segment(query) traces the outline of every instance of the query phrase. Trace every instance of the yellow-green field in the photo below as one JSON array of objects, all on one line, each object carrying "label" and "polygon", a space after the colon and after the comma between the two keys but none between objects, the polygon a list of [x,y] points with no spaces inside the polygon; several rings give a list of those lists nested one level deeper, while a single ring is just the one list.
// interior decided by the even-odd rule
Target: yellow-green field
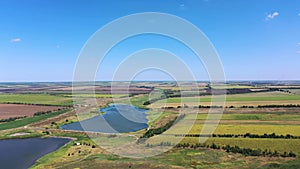
[{"label": "yellow-green field", "polygon": [[[269,121],[300,121],[300,111],[299,114],[293,114],[275,113],[261,113],[253,114],[249,113],[239,114],[223,114],[222,116],[222,120],[250,120]],[[206,120],[208,114],[187,114],[185,117],[185,119],[190,120],[195,120],[193,119],[202,120]]]},{"label": "yellow-green field", "polygon": [[41,94],[0,94],[0,103],[14,103],[33,104],[37,104],[56,105],[73,105],[72,98],[68,97],[64,97],[60,95]]},{"label": "yellow-green field", "polygon": [[[300,94],[289,93],[279,92],[261,92],[256,93],[236,94],[227,95],[225,100],[225,106],[237,106],[235,107],[243,106],[247,106],[270,105],[279,105],[296,104],[300,104]],[[212,105],[210,104],[217,105],[223,105],[222,100],[223,102],[222,97],[216,96],[215,97],[212,104],[212,96],[202,96],[198,97],[189,97],[175,98],[171,98],[160,100],[156,102],[151,105],[152,108],[171,107],[183,106],[184,103],[188,106],[197,106],[201,105],[206,106]]]}]

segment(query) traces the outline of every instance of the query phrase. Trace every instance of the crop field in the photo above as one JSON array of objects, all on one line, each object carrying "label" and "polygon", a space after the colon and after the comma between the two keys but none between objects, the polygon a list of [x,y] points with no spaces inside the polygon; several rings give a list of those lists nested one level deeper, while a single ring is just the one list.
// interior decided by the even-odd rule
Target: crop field
[{"label": "crop field", "polygon": [[[298,125],[267,125],[261,124],[263,125],[257,124],[244,124],[236,125],[220,124],[216,129],[214,133],[217,134],[246,134],[244,133],[258,134],[262,135],[266,133],[271,134],[271,133],[275,133],[279,135],[283,135],[290,134],[296,136],[300,136],[300,126]],[[190,132],[191,133],[199,133],[204,125],[199,124],[195,124]]]},{"label": "crop field", "polygon": [[[284,101],[231,101],[225,102],[225,104],[224,106],[228,107],[232,106],[236,107],[249,106],[253,106],[255,107],[261,105],[284,105],[293,104],[295,105],[300,104],[300,101],[298,100],[288,100]],[[175,107],[181,106],[181,107],[185,105],[190,107],[199,106],[199,105],[204,106],[212,106],[210,105],[219,106],[223,106],[223,103],[221,102],[183,102],[181,103],[180,101],[176,103],[168,103],[156,102],[150,105],[152,109],[153,108],[171,107]]]},{"label": "crop field", "polygon": [[51,105],[66,106],[71,105],[73,104],[72,99],[72,98],[60,96],[60,95],[41,94],[0,94],[0,103],[12,103],[31,104],[40,104]]},{"label": "crop field", "polygon": [[[165,126],[177,117],[181,111],[185,114],[181,120],[161,134],[149,138],[146,143],[156,146],[164,142],[175,143],[179,142],[193,144],[199,143],[204,137],[195,136],[195,134],[209,134],[205,132],[201,133],[205,122],[210,126],[217,126],[213,133],[220,136],[209,137],[204,144],[211,145],[224,146],[228,145],[255,150],[259,149],[282,153],[290,151],[300,156],[300,138],[257,138],[243,137],[247,133],[261,135],[274,133],[278,136],[284,135],[300,136],[300,107],[270,107],[258,108],[257,105],[300,105],[299,89],[282,89],[281,91],[263,92],[255,92],[239,94],[228,94],[223,114],[213,114],[221,117],[219,123],[217,119],[206,120],[209,110],[203,107],[199,109],[193,106],[209,106],[212,100],[210,96],[171,98],[159,100],[162,95],[162,91],[179,90],[179,87],[171,83],[144,83],[136,83],[132,95],[121,93],[109,94],[109,86],[98,87],[106,91],[96,92],[95,97],[99,107],[91,108],[88,100],[95,95],[84,93],[74,95],[77,98],[82,99],[83,104],[78,104],[68,110],[57,111],[32,117],[35,111],[45,111],[63,106],[73,105],[73,96],[68,92],[61,91],[71,86],[62,85],[57,88],[53,85],[44,86],[18,85],[18,92],[24,91],[23,87],[38,91],[39,86],[50,93],[6,93],[0,94],[0,113],[13,116],[25,115],[30,117],[0,123],[0,132],[5,133],[14,133],[24,130],[23,126],[27,126],[27,129],[33,130],[29,135],[19,137],[40,136],[61,136],[78,138],[77,142],[87,142],[93,145],[100,141],[102,146],[121,145],[125,142],[134,142],[149,130],[144,129],[136,132],[130,132],[130,138],[120,139],[114,136],[108,137],[96,137],[96,142],[92,142],[86,136],[83,140],[80,135],[83,132],[60,130],[59,125],[66,124],[93,117],[102,114],[97,110],[111,103],[118,103],[131,104],[140,108],[145,108],[150,110],[146,113],[148,121],[149,129],[161,128]],[[73,142],[52,153],[45,156],[38,161],[34,168],[86,168],[96,168],[100,166],[107,168],[212,168],[248,168],[257,168],[274,162],[289,165],[288,161],[295,158],[268,157],[258,156],[260,157],[247,156],[237,153],[229,153],[224,150],[216,150],[209,148],[192,149],[188,148],[175,148],[161,155],[133,161],[129,158],[120,157],[104,150],[101,146],[95,148],[85,145],[75,146]],[[262,86],[254,86],[245,84],[231,84],[225,89],[249,89],[254,91],[265,90]],[[193,95],[195,91],[192,86],[184,86],[185,93]],[[152,91],[150,95],[146,93],[135,93],[150,89],[154,86],[159,89]],[[201,84],[201,92],[205,93],[207,88],[206,84]],[[152,99],[158,99],[153,104],[143,104]],[[4,85],[2,90],[14,89]],[[220,100],[218,96],[214,105],[218,105]],[[223,89],[223,86],[212,86],[217,89]],[[225,137],[221,135],[235,135],[236,137]],[[185,106],[180,102],[183,98]],[[76,115],[77,110],[83,112]],[[185,133],[192,135],[184,137]],[[242,106],[256,106],[250,108]],[[182,106],[181,110],[176,106]]]},{"label": "crop field", "polygon": [[[300,95],[298,94],[291,94],[280,92],[262,92],[260,93],[253,93],[239,94],[235,94],[227,95],[226,98],[225,106],[229,107],[230,106],[240,107],[241,106],[247,106],[270,105],[281,105],[296,104],[294,105],[300,104]],[[188,106],[200,106],[198,105],[208,106],[212,104],[215,105],[221,105],[223,104],[221,98],[222,97],[215,96],[213,102],[211,96],[201,96],[199,97],[188,97],[176,98],[178,97],[160,100],[156,102],[152,103],[151,107],[154,108],[168,107],[172,107],[183,106],[184,103]]]},{"label": "crop field", "polygon": [[[219,146],[223,146],[227,145],[234,146],[238,146],[242,148],[260,149],[262,150],[269,149],[273,151],[277,151],[281,153],[288,152],[292,151],[298,155],[300,155],[300,149],[297,147],[300,147],[300,139],[295,139],[261,138],[228,138],[212,137],[207,139],[204,144],[211,145],[214,143]],[[270,134],[274,132],[279,135],[281,134],[285,135],[289,133],[293,135],[299,135],[299,130],[300,130],[299,126],[282,126],[278,125],[274,126],[270,125],[244,125],[240,126],[230,125],[219,125],[214,133],[217,134],[244,134],[248,132],[262,135],[266,133]],[[171,135],[179,132],[179,134],[187,128],[178,127],[172,128],[167,132],[163,135],[154,138],[146,143],[153,144],[159,144],[162,142],[166,142],[175,143],[181,139],[181,143],[186,143],[193,144],[200,143],[200,137],[185,137],[185,138],[178,136]],[[194,126],[189,134],[199,134],[203,126]]]},{"label": "crop field", "polygon": [[150,98],[146,95],[140,95],[137,97],[131,97],[128,99],[129,98],[119,100],[114,103],[119,103],[133,105],[138,107],[145,108],[146,106],[142,104]]},{"label": "crop field", "polygon": [[256,87],[249,85],[238,85],[232,84],[229,84],[225,85],[212,85],[211,87],[215,89],[251,89]]},{"label": "crop field", "polygon": [[[277,135],[287,135],[300,136],[300,115],[299,108],[287,109],[289,108],[271,109],[262,109],[249,108],[245,109],[225,109],[225,113],[223,114],[219,123],[213,133],[217,135],[220,134],[226,134],[243,135],[247,133],[261,135],[274,133]],[[300,149],[295,147],[300,147],[300,139],[256,138],[227,138],[213,137],[208,139],[205,143],[209,145],[214,144],[221,146],[227,145],[234,146],[238,146],[242,148],[246,148],[277,151],[281,153],[292,151],[300,156]],[[180,142],[184,143],[195,144],[200,142],[199,137],[187,137],[183,138],[179,136],[173,136],[177,134],[186,134],[189,130],[188,134],[209,134],[204,132],[202,133],[203,125],[208,115],[207,113],[208,109],[207,109],[199,114],[190,113],[185,115],[184,119],[172,127],[162,135],[160,137],[156,137],[148,142],[150,144],[159,144],[162,142],[167,142],[174,143],[181,139],[180,138],[184,139]],[[215,120],[209,120],[207,124],[214,126]],[[192,113],[194,109],[190,109]],[[212,124],[208,123],[213,122]]]},{"label": "crop field", "polygon": [[[247,113],[240,114],[236,113],[238,114],[223,114],[222,116],[222,120],[238,120],[241,122],[242,122],[241,120],[250,120],[267,121],[300,121],[300,114],[291,114],[273,113],[268,113],[250,114],[252,113],[247,114]],[[207,116],[207,114],[196,114],[198,115],[193,114],[189,114],[185,116],[185,120],[186,119],[206,120]]]},{"label": "crop field", "polygon": [[[286,125],[280,124],[276,125],[272,124],[219,124],[214,132],[214,134],[246,134],[244,133],[258,134],[262,135],[266,133],[268,134],[275,133],[279,135],[283,135],[290,134],[296,136],[300,136],[300,125]],[[167,131],[167,134],[185,134],[186,131],[189,131],[189,134],[208,134],[206,133],[201,133],[201,131],[203,127],[203,121],[202,124],[197,124],[197,120],[193,126],[191,121],[184,121],[171,128]]]},{"label": "crop field", "polygon": [[[264,92],[260,93],[256,93],[238,94],[226,95],[226,100],[227,102],[242,101],[275,101],[294,100],[298,100],[300,103],[300,95],[294,94],[288,94],[280,92]],[[212,100],[210,96],[203,96],[199,97],[192,97],[172,98],[168,98],[167,101],[169,103],[174,103],[181,102],[181,98],[182,99],[187,102],[211,102]],[[216,96],[215,95],[216,100],[219,100],[220,97]]]},{"label": "crop field", "polygon": [[32,123],[47,119],[53,117],[54,117],[67,112],[70,110],[65,109],[67,110],[62,110],[46,114],[39,115],[39,116],[28,117],[21,119],[13,121],[6,122],[0,123],[0,130],[4,130],[14,128],[16,128],[28,125],[28,124],[32,124]]},{"label": "crop field", "polygon": [[31,105],[13,104],[0,104],[0,119],[7,119],[11,117],[20,117],[25,116],[30,117],[34,115],[34,113],[39,112],[53,111],[61,108],[62,107],[54,106],[45,106]]},{"label": "crop field", "polygon": [[[260,139],[254,138],[209,138],[205,143],[210,145],[213,143],[220,146],[230,145],[233,146],[238,146],[244,148],[248,148],[266,150],[266,149],[270,150],[275,151],[275,150],[281,153],[285,152],[289,152],[292,151],[300,155],[300,149],[295,148],[300,146],[300,140],[298,139],[292,139],[288,140],[284,139],[270,139],[258,138]],[[199,138],[185,138],[181,141],[184,142],[193,143],[197,143],[199,142]]]},{"label": "crop field", "polygon": [[205,89],[205,86],[198,86],[194,85],[196,86],[176,86],[172,87],[168,86],[157,86],[157,88],[162,89],[166,89],[176,91],[190,91],[197,90],[201,90]]},{"label": "crop field", "polygon": [[102,94],[96,93],[95,95],[91,94],[77,94],[71,95],[73,94],[63,95],[65,97],[73,97],[77,98],[75,97],[82,98],[95,98],[93,97],[98,98],[119,98],[129,96],[125,94]]}]

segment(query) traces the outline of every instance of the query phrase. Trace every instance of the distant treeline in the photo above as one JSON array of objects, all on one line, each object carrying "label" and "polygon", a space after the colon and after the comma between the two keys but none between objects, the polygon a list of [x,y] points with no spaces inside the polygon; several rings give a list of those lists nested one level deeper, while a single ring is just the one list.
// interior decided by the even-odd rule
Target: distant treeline
[{"label": "distant treeline", "polygon": [[[193,106],[192,108],[223,108],[223,106],[206,106],[201,105],[197,106]],[[173,107],[171,106],[161,107],[161,109],[167,109],[182,108],[189,108],[189,106],[188,105],[185,105],[181,106]]]},{"label": "distant treeline", "polygon": [[[40,116],[38,115],[48,114],[54,112],[55,111],[50,111],[51,110],[47,111],[42,111],[34,113],[34,116]],[[59,109],[55,110],[56,113],[56,111],[65,110],[63,109]]]},{"label": "distant treeline", "polygon": [[291,104],[287,104],[289,105],[258,105],[257,108],[271,108],[286,107],[300,107],[300,105],[299,104],[295,105]]},{"label": "distant treeline", "polygon": [[0,119],[0,122],[7,122],[14,121],[18,119],[26,118],[28,116],[22,116],[18,117],[11,117],[7,119]]},{"label": "distant treeline", "polygon": [[163,90],[163,94],[161,97],[155,98],[152,99],[144,102],[143,104],[145,105],[149,105],[155,102],[163,99],[181,97],[188,97],[201,96],[214,95],[233,94],[253,93],[271,92],[278,91],[283,92],[290,93],[290,91],[277,88],[268,88],[261,90],[253,91],[249,89],[246,88],[244,89],[235,88],[231,89],[214,89],[209,86],[205,89],[205,92],[186,93],[180,93],[180,91],[176,91],[169,89],[165,89]]},{"label": "distant treeline", "polygon": [[266,133],[262,135],[247,133],[245,134],[175,134],[176,137],[218,137],[235,138],[266,138],[283,139],[300,139],[300,136],[294,136],[289,134],[285,135],[277,135],[274,133],[270,134],[266,134]]},{"label": "distant treeline", "polygon": [[[297,105],[293,104],[289,104],[287,105],[265,105],[251,106],[247,106],[245,105],[237,107],[235,106],[225,106],[227,107],[219,106],[206,106],[202,105],[196,106],[191,107],[192,108],[291,108],[300,107],[300,106],[298,103]],[[185,105],[184,106],[180,106],[174,107],[171,106],[161,107],[161,109],[167,109],[184,108],[191,108],[189,107],[191,106]]]}]

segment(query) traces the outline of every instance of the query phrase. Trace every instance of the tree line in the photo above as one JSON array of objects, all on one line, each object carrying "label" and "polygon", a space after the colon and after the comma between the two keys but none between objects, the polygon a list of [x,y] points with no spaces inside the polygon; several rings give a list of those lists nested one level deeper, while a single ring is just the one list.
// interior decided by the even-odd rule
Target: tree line
[{"label": "tree line", "polygon": [[155,135],[158,135],[166,131],[167,130],[173,125],[177,122],[185,117],[185,114],[181,114],[183,115],[180,115],[176,118],[170,121],[165,125],[158,128],[150,129],[143,135],[138,139],[137,143],[141,143],[145,142],[145,140]]},{"label": "tree line", "polygon": [[[37,116],[47,114],[54,112],[55,111],[49,111],[51,110],[47,111],[41,111],[34,113],[34,116]],[[57,111],[64,110],[62,109],[56,109],[58,110],[54,110]]]},{"label": "tree line", "polygon": [[283,139],[300,139],[300,136],[294,136],[290,134],[282,135],[276,135],[275,133],[267,134],[266,133],[262,135],[256,134],[247,133],[243,134],[175,134],[176,137],[219,137],[236,138],[266,138]]},{"label": "tree line", "polygon": [[0,123],[5,122],[16,121],[14,120],[25,118],[28,116],[20,116],[18,117],[12,117],[5,119],[0,119]]},{"label": "tree line", "polygon": [[[225,152],[237,153],[242,154],[246,156],[256,156],[275,157],[296,157],[296,155],[294,152],[290,151],[289,153],[286,152],[282,153],[277,152],[279,151],[264,150],[258,149],[242,148],[238,146],[232,146],[228,145],[222,146],[217,145],[214,143],[210,145],[203,143],[205,144],[198,143],[194,144],[184,143],[180,143],[175,146],[175,147],[180,148],[194,148],[192,149],[202,148],[221,149],[227,151]],[[163,143],[162,145],[164,145]]]},{"label": "tree line", "polygon": [[[300,107],[300,106],[298,103],[297,105],[293,104],[289,104],[287,105],[266,105],[250,106],[244,105],[237,107],[232,105],[230,106],[226,106],[225,108],[289,108]],[[161,107],[161,109],[167,109],[184,108],[190,108],[190,106],[186,105],[182,106],[176,106],[178,107],[169,106]],[[193,106],[192,108],[224,108],[223,106],[208,106],[201,105],[197,106]],[[152,101],[148,101],[144,102],[144,105],[147,105],[153,103]]]},{"label": "tree line", "polygon": [[291,150],[288,154],[287,152],[280,153],[276,150],[273,151],[269,149],[262,150],[260,149],[242,148],[238,146],[235,145],[235,146],[228,145],[220,146],[214,143],[211,144],[211,145],[203,143],[189,144],[191,143],[179,143],[175,145],[170,142],[162,142],[160,143],[155,145],[151,144],[146,144],[146,147],[163,146],[173,146],[176,148],[182,148],[186,149],[187,148],[192,149],[207,148],[219,150],[223,150],[227,152],[227,153],[231,152],[232,153],[238,153],[247,156],[255,156],[274,157],[292,157],[294,158],[298,156],[293,152]]},{"label": "tree line", "polygon": [[295,105],[293,104],[290,104],[286,105],[258,105],[257,108],[276,108],[281,107],[279,108],[284,107],[300,107],[300,105],[299,104]]}]

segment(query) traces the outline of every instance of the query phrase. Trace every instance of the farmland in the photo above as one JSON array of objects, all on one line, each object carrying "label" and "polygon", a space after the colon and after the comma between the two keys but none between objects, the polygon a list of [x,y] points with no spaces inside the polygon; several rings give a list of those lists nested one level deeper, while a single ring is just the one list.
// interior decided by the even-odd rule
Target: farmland
[{"label": "farmland", "polygon": [[[225,106],[229,107],[232,106],[238,107],[243,106],[247,106],[270,105],[281,105],[296,104],[294,105],[300,104],[300,95],[292,93],[292,94],[280,92],[261,92],[257,93],[253,93],[237,94],[227,95],[225,101]],[[221,97],[215,96],[212,103],[212,97],[210,96],[202,96],[198,97],[192,97],[170,98],[158,101],[153,104],[152,107],[159,108],[164,106],[169,107],[173,107],[182,106],[183,103],[187,104],[187,106],[200,106],[198,105],[208,106],[212,104],[215,105],[222,105],[222,101]]]},{"label": "farmland", "polygon": [[32,117],[28,117],[21,119],[13,121],[6,122],[2,123],[0,123],[0,131],[3,130],[14,128],[22,127],[39,121],[48,119],[49,118],[54,117],[58,115],[62,114],[68,111],[69,110],[60,110],[58,111],[46,114],[42,114],[42,115]]},{"label": "farmland", "polygon": [[34,115],[34,113],[40,112],[53,111],[61,108],[62,107],[54,106],[43,106],[33,105],[15,104],[0,104],[0,119],[7,119],[11,117],[20,117],[25,116],[30,117]]},{"label": "farmland", "polygon": [[[109,93],[110,88],[108,83],[98,83],[94,95],[89,91],[91,86],[82,87],[83,91],[74,95],[70,93],[72,88],[69,83],[33,84],[3,84],[0,89],[0,109],[5,117],[17,117],[23,115],[28,117],[0,123],[0,132],[3,138],[18,138],[36,136],[47,137],[51,136],[76,138],[82,145],[74,145],[75,140],[60,149],[41,158],[33,168],[70,168],[83,167],[95,168],[102,166],[108,168],[123,167],[148,168],[255,168],[259,167],[264,168],[275,163],[281,166],[298,165],[300,153],[300,139],[297,139],[300,135],[300,97],[297,84],[281,85],[274,86],[267,84],[258,84],[236,83],[230,84],[226,87],[222,86],[210,86],[203,82],[199,83],[200,96],[196,95],[195,89],[187,84],[182,88],[171,82],[135,82],[131,88],[132,93],[126,94],[121,87],[112,94]],[[99,109],[111,103],[131,104],[140,108],[150,109],[146,112],[149,128],[154,130],[165,126],[181,114],[182,118],[175,124],[163,131],[162,135],[150,137],[145,143],[154,147],[177,143],[192,145],[200,143],[207,145],[198,149],[189,147],[182,148],[178,147],[156,156],[135,160],[115,155],[105,149],[106,142],[108,147],[112,144],[116,146],[121,145],[125,142],[131,142],[145,134],[147,129],[129,133],[130,137],[105,136],[99,135],[95,136],[94,142],[82,132],[62,130],[58,126],[102,115],[94,107],[90,107],[89,100],[95,97]],[[214,115],[208,120],[211,102],[210,89],[228,89],[232,92],[240,92],[227,94],[224,107],[223,113]],[[227,152],[223,149],[210,148],[213,144],[220,147],[231,146],[237,146],[241,149],[259,150],[282,154],[292,152],[298,157],[262,156],[249,156],[239,153]],[[201,132],[205,125],[216,125],[216,129],[211,133]],[[200,142],[204,138],[198,134],[214,134],[214,138],[209,136],[205,142]],[[184,93],[192,96],[180,97],[177,91],[181,89],[185,89]],[[35,116],[34,112],[52,111],[52,112]],[[216,96],[216,102],[212,105],[219,105],[220,96]],[[105,147],[91,146],[100,142]],[[271,138],[259,137],[274,134]],[[83,102],[73,102],[73,97]],[[30,133],[23,136],[17,133]],[[153,102],[145,103],[152,98]],[[218,106],[215,110],[223,110]],[[253,139],[248,135],[254,135]],[[64,110],[55,111],[59,108]],[[6,108],[2,110],[1,105]],[[7,111],[9,106],[11,110]],[[173,96],[165,98],[165,96]]]},{"label": "farmland", "polygon": [[66,106],[72,105],[72,98],[64,97],[59,95],[41,94],[0,94],[0,103],[9,103],[28,104],[47,105]]}]

